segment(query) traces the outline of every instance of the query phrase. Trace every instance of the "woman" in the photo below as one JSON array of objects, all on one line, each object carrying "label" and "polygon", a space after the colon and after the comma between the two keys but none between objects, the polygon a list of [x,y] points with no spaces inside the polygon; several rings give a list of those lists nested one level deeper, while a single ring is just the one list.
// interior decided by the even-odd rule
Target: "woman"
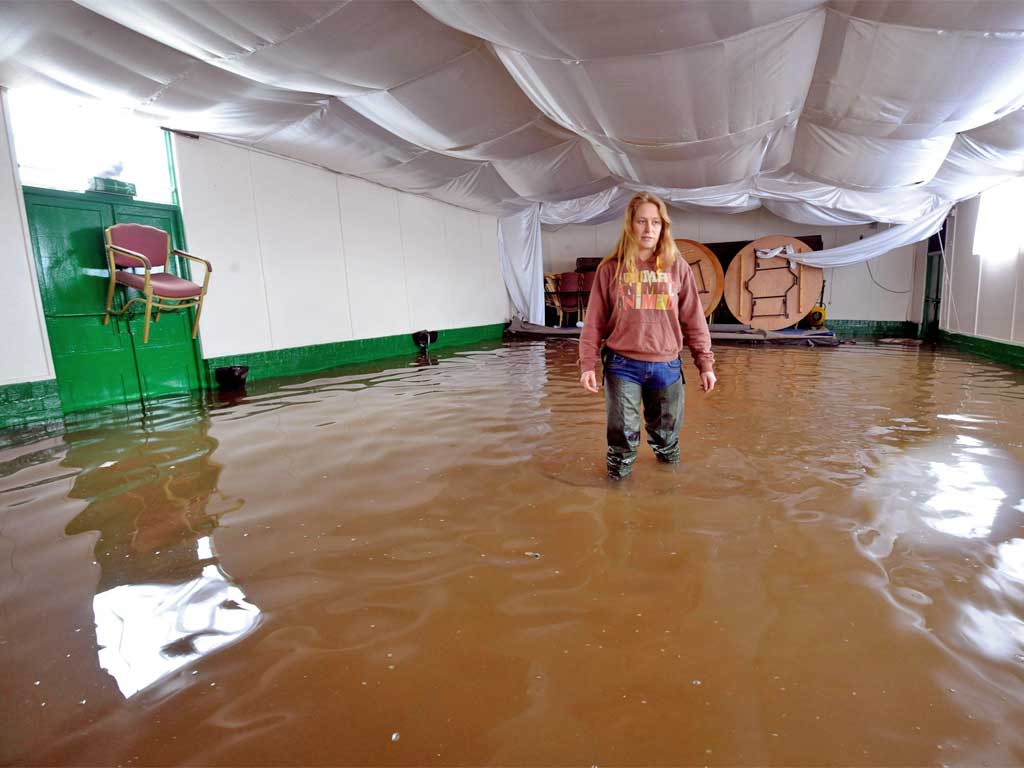
[{"label": "woman", "polygon": [[605,342],[603,357],[607,409],[608,473],[612,479],[622,479],[631,472],[640,439],[641,403],[649,441],[660,462],[679,462],[679,431],[683,416],[684,395],[680,356],[684,339],[700,373],[702,390],[709,393],[716,385],[710,336],[691,268],[678,252],[671,235],[671,222],[664,202],[650,193],[639,193],[632,198],[625,213],[623,229],[614,252],[599,264],[590,297],[580,343],[581,386],[589,392],[598,393],[595,367],[601,343]]}]

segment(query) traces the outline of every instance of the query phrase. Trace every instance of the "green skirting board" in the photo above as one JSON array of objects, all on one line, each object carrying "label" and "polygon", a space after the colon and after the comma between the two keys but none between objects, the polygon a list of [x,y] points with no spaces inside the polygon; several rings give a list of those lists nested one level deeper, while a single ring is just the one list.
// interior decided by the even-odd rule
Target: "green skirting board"
[{"label": "green skirting board", "polygon": [[918,328],[918,323],[902,321],[890,321],[827,319],[824,326],[840,337],[873,337],[884,338],[888,337],[899,338],[917,338]]},{"label": "green skirting board", "polygon": [[940,331],[939,339],[942,344],[951,346],[960,350],[1020,368],[1024,368],[1024,345],[1020,345]]},{"label": "green skirting board", "polygon": [[63,413],[56,379],[20,383],[0,387],[0,429],[16,428],[34,424],[61,420]]},{"label": "green skirting board", "polygon": [[[207,359],[208,386],[214,389],[213,374],[215,368],[238,365],[249,366],[248,381],[310,373],[349,364],[369,361],[383,358],[416,355],[419,351],[410,333],[390,336],[237,355],[232,355]],[[470,344],[480,341],[501,339],[506,324],[487,325],[438,331],[438,338],[429,348],[434,349]]]}]

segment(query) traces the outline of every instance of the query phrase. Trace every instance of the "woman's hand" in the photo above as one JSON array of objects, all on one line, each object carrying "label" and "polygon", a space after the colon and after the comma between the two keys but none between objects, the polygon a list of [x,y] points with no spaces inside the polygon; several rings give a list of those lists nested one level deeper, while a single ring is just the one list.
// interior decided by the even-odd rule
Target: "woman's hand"
[{"label": "woman's hand", "polygon": [[587,391],[593,393],[598,393],[599,389],[597,383],[595,371],[587,371],[582,373],[580,380],[582,387]]},{"label": "woman's hand", "polygon": [[713,371],[706,371],[700,373],[701,383],[701,387],[704,392],[711,392],[715,387],[717,380],[717,378]]}]

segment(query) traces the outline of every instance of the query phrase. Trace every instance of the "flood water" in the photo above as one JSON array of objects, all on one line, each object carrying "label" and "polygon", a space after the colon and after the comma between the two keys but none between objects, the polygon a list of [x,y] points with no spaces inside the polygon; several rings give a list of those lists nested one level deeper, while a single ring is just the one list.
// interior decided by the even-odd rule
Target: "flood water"
[{"label": "flood water", "polygon": [[419,367],[400,360],[251,386],[245,398],[160,402],[146,413],[83,419],[65,431],[11,436],[0,454],[0,761],[16,764],[77,765],[1007,765],[1024,763],[1024,372],[949,351],[865,345],[829,349],[718,347],[720,388],[704,397],[689,363],[682,465],[662,466],[644,444],[632,478],[616,485],[604,479],[604,400],[579,389],[573,342],[486,344]]}]

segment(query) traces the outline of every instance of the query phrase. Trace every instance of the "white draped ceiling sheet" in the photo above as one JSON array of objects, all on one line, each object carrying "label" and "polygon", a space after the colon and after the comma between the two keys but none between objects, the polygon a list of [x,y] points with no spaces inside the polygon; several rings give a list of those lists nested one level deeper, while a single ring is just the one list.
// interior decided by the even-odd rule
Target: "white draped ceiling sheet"
[{"label": "white draped ceiling sheet", "polygon": [[120,103],[171,128],[220,138],[499,217],[503,267],[517,311],[535,322],[543,315],[539,226],[543,223],[591,223],[619,215],[633,190],[650,189],[681,208],[737,213],[763,206],[779,216],[807,225],[896,224],[878,235],[803,259],[817,266],[835,266],[869,258],[931,234],[954,203],[1024,171],[1024,2],[1017,0],[512,0],[189,1],[137,0],[7,0],[0,4],[0,86],[44,82]]}]

